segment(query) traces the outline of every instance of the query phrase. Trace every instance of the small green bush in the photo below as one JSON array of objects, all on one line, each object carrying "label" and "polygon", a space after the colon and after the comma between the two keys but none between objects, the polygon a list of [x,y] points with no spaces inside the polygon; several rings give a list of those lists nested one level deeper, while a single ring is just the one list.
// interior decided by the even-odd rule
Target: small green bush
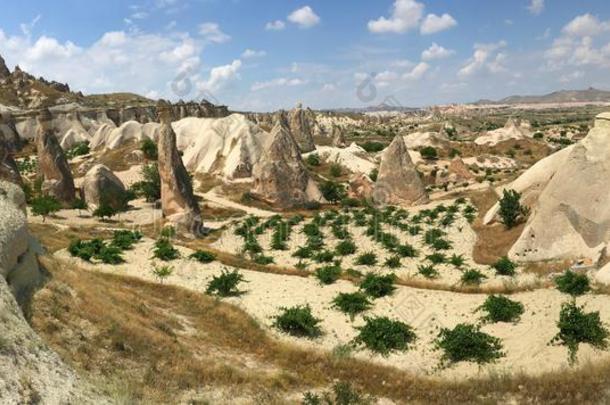
[{"label": "small green bush", "polygon": [[267,256],[263,254],[258,254],[254,256],[253,261],[257,264],[265,266],[274,263],[274,258],[270,256]]},{"label": "small green bush", "polygon": [[146,138],[141,142],[140,149],[143,152],[146,159],[151,160],[157,160],[158,158],[158,152],[157,145],[153,140],[149,138]]},{"label": "small green bush", "polygon": [[206,291],[207,295],[215,295],[221,297],[240,296],[243,292],[238,289],[238,284],[244,280],[243,275],[236,270],[230,272],[224,269],[219,276],[213,276],[212,280],[208,283]]},{"label": "small green bush", "polygon": [[426,146],[419,150],[423,159],[432,160],[430,159],[435,159],[438,157],[438,153],[436,149],[435,148],[430,146]]},{"label": "small green bush", "polygon": [[335,249],[336,253],[341,256],[346,256],[354,254],[357,250],[357,248],[355,244],[352,240],[344,240],[337,244],[336,248]]},{"label": "small green bush", "polygon": [[372,273],[368,273],[364,278],[360,284],[360,289],[373,298],[379,298],[390,295],[394,292],[396,288],[395,285],[396,277],[394,274],[390,274],[382,276],[379,276]]},{"label": "small green bush", "polygon": [[317,278],[321,283],[325,285],[329,285],[334,283],[340,278],[342,271],[340,267],[335,265],[325,266],[317,269],[315,273]]},{"label": "small green bush", "polygon": [[599,312],[594,312],[588,313],[584,312],[584,307],[577,306],[575,302],[571,302],[562,304],[559,321],[557,323],[559,330],[558,334],[551,341],[552,344],[560,344],[568,347],[570,365],[576,363],[576,355],[578,350],[579,344],[584,343],[589,344],[595,348],[600,349],[606,349],[608,346],[608,340],[609,333],[607,329],[600,320]]},{"label": "small green bush", "polygon": [[478,364],[482,364],[495,361],[505,355],[502,351],[503,347],[501,341],[497,338],[480,331],[480,326],[462,323],[457,325],[452,329],[442,328],[438,336],[435,341],[435,347],[439,350],[443,351],[441,362],[445,365],[460,362],[474,362]]},{"label": "small green bush", "polygon": [[109,219],[110,218],[118,213],[119,212],[110,205],[102,201],[98,207],[93,211],[92,215],[99,218],[103,220],[105,219]]},{"label": "small green bush", "polygon": [[121,254],[122,250],[115,246],[104,245],[94,257],[99,260],[103,263],[113,265],[124,263],[125,261]]},{"label": "small green bush", "polygon": [[588,277],[584,274],[579,274],[572,271],[568,269],[564,274],[555,278],[555,282],[557,289],[563,293],[568,294],[572,296],[578,296],[582,295],[586,293],[590,290],[590,286]]},{"label": "small green bush", "polygon": [[104,243],[101,239],[97,238],[89,241],[83,241],[79,239],[72,241],[68,247],[68,251],[73,257],[77,257],[88,262],[97,255],[104,246]]},{"label": "small green bush", "polygon": [[389,268],[391,269],[395,269],[401,267],[401,258],[398,256],[392,256],[388,258],[384,261],[384,266]]},{"label": "small green bush", "polygon": [[332,203],[336,203],[342,201],[346,196],[345,187],[341,184],[337,182],[333,181],[324,181],[320,186],[320,191],[326,200]]},{"label": "small green bush", "polygon": [[368,252],[359,256],[356,260],[356,264],[361,265],[372,266],[376,264],[377,264],[377,255],[373,252]]},{"label": "small green bush", "polygon": [[113,238],[110,244],[122,250],[130,250],[134,244],[141,240],[143,236],[141,232],[137,231],[119,230],[113,232]]},{"label": "small green bush", "polygon": [[492,323],[503,322],[517,322],[522,314],[524,313],[524,306],[520,302],[514,301],[504,296],[498,295],[490,295],[482,305],[477,310],[485,311],[486,315],[482,319],[483,321]]},{"label": "small green bush", "polygon": [[363,345],[368,349],[376,353],[386,356],[395,351],[404,351],[408,350],[416,339],[416,335],[413,329],[408,325],[399,321],[394,321],[386,317],[365,317],[365,325],[357,328],[359,332],[353,343]]},{"label": "small green bush", "polygon": [[55,213],[61,209],[61,205],[59,201],[55,198],[51,196],[42,196],[33,199],[30,204],[31,208],[32,214],[36,216],[42,216],[44,222],[48,216]]},{"label": "small green bush", "polygon": [[309,154],[306,159],[306,163],[311,166],[320,166],[321,163],[319,155],[316,153],[311,153],[313,154]]},{"label": "small green bush", "polygon": [[159,279],[162,282],[172,274],[174,270],[173,267],[169,266],[154,266],[152,270],[153,275]]},{"label": "small green bush", "polygon": [[463,272],[462,275],[461,279],[461,283],[465,285],[479,285],[481,284],[483,280],[487,278],[484,274],[477,270],[473,269],[468,269]]},{"label": "small green bush", "polygon": [[492,265],[498,275],[511,276],[515,276],[515,271],[517,267],[517,264],[511,261],[508,257],[504,256],[497,261]]},{"label": "small green bush", "polygon": [[342,382],[338,382],[333,386],[332,391],[325,392],[320,395],[310,392],[306,392],[303,398],[302,405],[372,405],[376,402],[374,397],[372,397],[362,394],[357,391],[348,383]]},{"label": "small green bush", "polygon": [[169,239],[162,237],[156,241],[155,246],[153,250],[153,256],[158,259],[165,261],[171,261],[177,259],[180,255],[178,250],[174,248]]},{"label": "small green bush", "polygon": [[324,250],[319,252],[313,256],[313,260],[319,263],[329,263],[333,261],[334,259],[334,253],[330,251],[326,250]]},{"label": "small green bush", "polygon": [[427,255],[426,258],[428,260],[433,264],[441,264],[446,263],[447,259],[445,255],[441,253],[432,253],[434,254]]},{"label": "small green bush", "polygon": [[190,255],[189,258],[190,258],[204,264],[210,263],[216,260],[216,255],[213,253],[207,251],[201,250],[197,250],[197,251]]},{"label": "small green bush", "polygon": [[343,173],[343,170],[341,166],[337,163],[333,163],[330,167],[329,172],[330,176],[336,178],[341,177]]},{"label": "small green bush", "polygon": [[372,304],[366,294],[359,292],[353,293],[341,293],[336,296],[333,300],[333,307],[338,309],[342,312],[348,315],[353,319],[354,316],[371,308]]},{"label": "small green bush", "polygon": [[301,246],[294,252],[292,256],[295,257],[303,259],[310,258],[311,258],[313,254],[313,251],[312,247],[308,246]]},{"label": "small green bush", "polygon": [[161,237],[166,238],[172,238],[176,236],[176,231],[174,227],[172,226],[165,226],[165,227],[161,229],[160,234]]},{"label": "small green bush", "polygon": [[453,254],[449,259],[449,263],[450,263],[455,267],[459,269],[460,268],[464,265],[465,261],[464,257],[461,255],[457,255]]},{"label": "small green bush", "polygon": [[314,317],[311,312],[311,308],[308,304],[304,306],[296,306],[289,308],[283,307],[279,309],[283,312],[274,317],[274,321],[273,326],[285,333],[287,333],[293,336],[301,337],[314,338],[321,335],[321,330],[319,326],[320,320]]},{"label": "small green bush", "polygon": [[419,266],[418,267],[418,273],[429,279],[437,278],[439,275],[438,271],[436,269],[433,265],[421,265]]},{"label": "small green bush", "polygon": [[400,245],[395,248],[395,253],[404,258],[413,258],[417,257],[419,253],[418,252],[412,245],[408,244],[403,244],[405,245]]}]

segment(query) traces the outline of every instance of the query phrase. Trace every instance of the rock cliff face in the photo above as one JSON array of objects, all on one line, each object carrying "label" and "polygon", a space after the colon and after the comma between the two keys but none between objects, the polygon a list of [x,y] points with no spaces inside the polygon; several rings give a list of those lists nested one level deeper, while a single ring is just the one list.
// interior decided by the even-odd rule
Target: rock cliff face
[{"label": "rock cliff face", "polygon": [[159,131],[158,152],[158,162],[161,181],[161,199],[163,215],[195,235],[200,235],[203,231],[203,225],[199,205],[194,195],[191,180],[177,148],[176,135],[171,125],[171,111],[168,105],[160,103],[159,108],[159,118],[161,122],[161,127]]},{"label": "rock cliff face", "polygon": [[287,123],[289,131],[294,139],[297,143],[302,153],[307,153],[315,150],[315,147],[313,139],[313,132],[314,122],[309,110],[303,109],[302,105],[298,105],[288,113],[280,112],[279,121],[284,125]]},{"label": "rock cliff face", "polygon": [[[523,233],[509,252],[511,258],[522,261],[538,261],[543,260],[588,258],[598,260],[603,251],[610,246],[610,113],[604,113],[596,117],[595,126],[583,140],[565,152],[560,152],[544,166],[533,167],[521,176],[526,178],[547,180],[541,184],[535,181],[522,183],[530,183],[540,190],[537,199],[531,203],[532,211]],[[540,167],[548,169],[540,174]]]},{"label": "rock cliff face", "polygon": [[43,109],[38,116],[38,124],[39,128],[36,140],[38,159],[39,175],[43,178],[42,192],[54,197],[66,206],[69,206],[75,200],[75,190],[73,177],[65,156],[63,151],[58,142],[51,125],[51,116],[49,110]]},{"label": "rock cliff face", "polygon": [[119,178],[107,167],[101,164],[98,164],[91,168],[84,177],[82,188],[84,199],[90,207],[94,209],[98,207],[103,203],[108,205],[117,210],[124,208],[126,204],[126,188]]},{"label": "rock cliff face", "polygon": [[384,152],[382,158],[373,196],[375,202],[379,204],[402,205],[412,205],[427,202],[428,198],[425,188],[407,150],[403,137],[399,135],[395,137],[393,141]]},{"label": "rock cliff face", "polygon": [[286,127],[278,123],[272,131],[271,136],[263,150],[263,154],[260,160],[254,167],[253,173],[254,183],[254,194],[271,204],[284,209],[301,206],[311,202],[325,202],[317,186],[310,176],[302,160],[300,151],[297,144]]},{"label": "rock cliff face", "polygon": [[22,186],[23,182],[14,159],[11,154],[10,149],[7,143],[4,139],[0,137],[0,180],[8,181],[17,185]]}]

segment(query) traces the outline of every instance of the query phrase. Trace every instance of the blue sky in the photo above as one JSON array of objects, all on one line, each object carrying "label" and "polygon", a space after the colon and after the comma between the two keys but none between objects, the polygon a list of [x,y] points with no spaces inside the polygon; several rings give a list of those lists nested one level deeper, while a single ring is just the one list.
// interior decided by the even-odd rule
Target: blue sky
[{"label": "blue sky", "polygon": [[607,1],[539,0],[490,1],[486,0],[358,0],[342,1],[320,0],[175,0],[91,1],[87,0],[41,1],[5,2],[0,18],[0,51],[11,68],[17,64],[34,74],[69,83],[73,88],[89,93],[128,91],[176,100],[206,97],[235,109],[263,111],[290,107],[299,101],[315,108],[351,107],[390,103],[411,106],[475,101],[480,98],[498,98],[514,94],[538,94],[563,88],[610,87],[610,5]]}]

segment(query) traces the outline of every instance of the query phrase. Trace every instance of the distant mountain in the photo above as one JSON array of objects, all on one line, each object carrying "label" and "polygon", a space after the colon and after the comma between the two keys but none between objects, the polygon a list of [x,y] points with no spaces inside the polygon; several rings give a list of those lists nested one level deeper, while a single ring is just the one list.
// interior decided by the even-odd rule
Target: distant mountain
[{"label": "distant mountain", "polygon": [[411,112],[420,111],[420,108],[407,107],[387,104],[388,103],[382,103],[378,105],[364,107],[344,108],[340,108],[325,110],[326,111],[338,113],[362,113],[385,112]]},{"label": "distant mountain", "polygon": [[610,91],[599,90],[591,87],[585,90],[562,90],[543,95],[520,96],[518,95],[507,97],[503,99],[495,101],[483,99],[476,102],[475,104],[517,104],[550,103],[590,102],[610,102]]}]

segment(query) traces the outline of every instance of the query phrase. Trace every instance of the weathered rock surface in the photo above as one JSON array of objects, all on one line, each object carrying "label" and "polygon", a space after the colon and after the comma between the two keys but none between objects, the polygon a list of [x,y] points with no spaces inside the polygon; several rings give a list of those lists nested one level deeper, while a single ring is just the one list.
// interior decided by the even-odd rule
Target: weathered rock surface
[{"label": "weathered rock surface", "polygon": [[475,177],[465,164],[463,160],[459,157],[455,157],[450,163],[448,169],[450,181],[459,182],[466,182],[471,180]]},{"label": "weathered rock surface", "polygon": [[23,182],[20,174],[14,159],[11,154],[10,149],[7,143],[4,139],[0,137],[0,180],[6,181],[22,186]]},{"label": "weathered rock surface", "polygon": [[364,199],[369,200],[373,195],[375,187],[375,183],[371,180],[369,176],[365,174],[356,174],[350,178],[349,182],[349,186],[347,192],[349,198]]},{"label": "weathered rock surface", "polygon": [[315,147],[313,137],[313,123],[310,111],[302,108],[302,105],[298,104],[296,108],[290,111],[287,118],[290,132],[297,143],[302,153],[306,153],[315,150]]},{"label": "weathered rock surface", "polygon": [[171,125],[171,111],[166,103],[160,103],[158,108],[161,125],[159,132],[158,151],[158,163],[161,182],[161,202],[163,215],[174,222],[196,235],[200,235],[203,230],[203,225],[199,205],[194,195],[191,180],[180,155],[177,146],[176,135]]},{"label": "weathered rock surface", "polygon": [[342,148],[347,146],[347,143],[344,132],[339,126],[335,126],[333,127],[332,136],[332,146]]},{"label": "weathered rock surface", "polygon": [[325,202],[317,186],[310,176],[302,160],[299,147],[286,127],[278,123],[272,131],[271,136],[264,148],[263,154],[259,162],[253,168],[254,188],[254,194],[271,204],[281,208],[289,208],[302,206],[310,202]]},{"label": "weathered rock surface", "polygon": [[403,205],[411,205],[426,202],[428,198],[424,185],[411,159],[404,141],[403,137],[399,135],[395,137],[393,141],[383,153],[373,196],[376,203],[380,204]]},{"label": "weathered rock surface", "polygon": [[131,143],[138,143],[146,139],[150,139],[156,142],[159,136],[160,125],[157,123],[150,123],[142,124],[136,121],[128,121],[118,128],[112,124],[102,124],[95,133],[90,143],[91,150],[99,150],[103,149],[114,150]]},{"label": "weathered rock surface", "polygon": [[[548,181],[545,185],[539,188],[541,191],[537,200],[532,206],[532,212],[523,233],[511,249],[508,256],[518,261],[538,261],[542,260],[587,258],[597,261],[603,251],[610,246],[610,189],[609,185],[610,173],[610,113],[597,115],[594,127],[582,141],[552,160],[546,167],[554,169],[554,173],[545,173]],[[537,167],[534,176],[531,172],[532,168],[521,177],[540,178]]]},{"label": "weathered rock surface", "polygon": [[510,117],[503,128],[487,132],[487,134],[479,137],[474,142],[479,145],[484,145],[486,144],[492,146],[504,141],[511,140],[511,139],[518,140],[524,139],[532,137],[530,122],[518,120]]},{"label": "weathered rock surface", "polygon": [[83,180],[82,188],[83,196],[89,207],[94,209],[98,207],[102,204],[106,204],[117,210],[124,209],[126,202],[126,188],[119,178],[107,167],[101,164],[97,164],[88,171]]},{"label": "weathered rock surface", "polygon": [[50,112],[45,109],[40,112],[38,119],[39,130],[36,141],[38,160],[39,174],[43,180],[42,191],[46,194],[51,195],[64,204],[69,206],[75,200],[75,190],[73,177],[62,148],[59,144],[51,125],[52,119]]},{"label": "weathered rock surface", "polygon": [[3,79],[9,76],[10,75],[10,71],[6,65],[5,61],[0,54],[0,79]]},{"label": "weathered rock surface", "polygon": [[7,145],[10,150],[18,150],[22,147],[22,143],[16,128],[14,122],[13,118],[10,112],[4,112],[0,111],[0,138],[4,139]]}]

